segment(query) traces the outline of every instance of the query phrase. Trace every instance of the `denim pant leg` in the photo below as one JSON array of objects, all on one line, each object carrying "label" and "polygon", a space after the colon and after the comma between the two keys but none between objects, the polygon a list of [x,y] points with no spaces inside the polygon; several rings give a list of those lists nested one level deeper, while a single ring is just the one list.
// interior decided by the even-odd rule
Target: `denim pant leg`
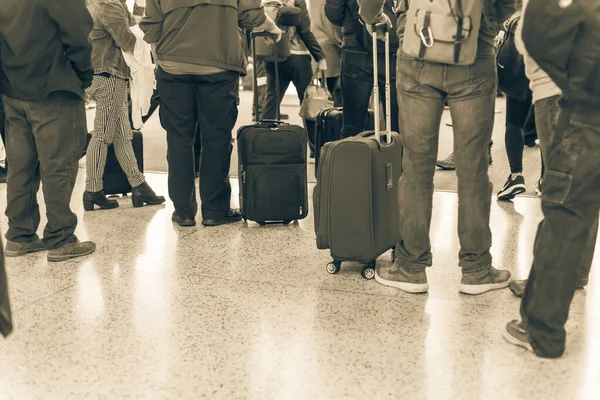
[{"label": "denim pant leg", "polygon": [[83,100],[74,94],[63,92],[55,92],[42,102],[30,102],[29,119],[34,133],[40,164],[40,172],[48,222],[44,230],[44,242],[47,249],[54,249],[77,240],[74,232],[77,225],[77,218],[70,208],[70,203],[78,171],[78,163],[86,142],[87,130],[85,104]]},{"label": "denim pant leg", "polygon": [[231,189],[229,175],[232,149],[233,151],[232,132],[238,118],[237,95],[240,75],[236,72],[231,71],[212,75],[201,77],[198,86],[197,110],[201,132],[202,148],[200,170],[200,185],[201,207],[203,218],[219,218],[225,216],[230,211]]},{"label": "denim pant leg", "polygon": [[521,315],[529,332],[531,344],[538,355],[546,357],[559,357],[564,353],[566,334],[564,327],[567,320],[570,306],[589,244],[589,237],[594,228],[600,205],[600,117],[595,110],[586,110],[576,107],[563,109],[560,114],[559,122],[552,141],[546,151],[548,155],[545,176],[542,203],[544,219],[539,225],[534,248],[534,261],[521,306]]},{"label": "denim pant leg", "polygon": [[170,198],[173,202],[176,213],[183,218],[195,218],[198,206],[196,198],[195,183],[194,152],[193,146],[198,124],[197,109],[197,87],[191,76],[185,75],[171,75],[159,68],[157,72],[157,84],[160,95],[160,102],[159,115],[161,124],[167,132],[168,187]]},{"label": "denim pant leg", "polygon": [[420,61],[399,52],[397,64],[397,84],[399,100],[399,107],[402,111],[399,123],[404,146],[403,173],[399,181],[399,203],[401,240],[396,247],[396,253],[400,267],[411,271],[419,271],[432,265],[431,243],[429,235],[432,215],[433,183],[438,147],[439,129],[445,102],[445,94],[438,89],[442,86],[444,69],[443,65]]},{"label": "denim pant leg", "polygon": [[6,126],[7,134],[6,151],[7,155],[12,161],[8,170],[6,215],[8,219],[8,230],[6,234],[6,240],[16,242],[30,242],[38,238],[36,234],[40,221],[40,214],[37,195],[40,185],[39,165],[38,156],[33,129],[27,117],[27,102],[5,97],[3,98],[6,115]]},{"label": "denim pant leg", "polygon": [[[396,82],[396,65],[397,59],[396,54],[391,54],[390,65],[390,105],[391,113],[390,117],[391,123],[391,131],[400,133],[399,126],[399,115],[398,98]],[[378,61],[378,65],[379,69],[378,73],[379,91],[380,102],[383,106],[383,112],[385,118],[386,116],[387,109],[386,102],[386,81],[385,77],[386,73],[385,68],[385,55],[382,54]]]},{"label": "denim pant leg", "polygon": [[359,53],[344,51],[343,53],[341,82],[343,102],[343,125],[341,131],[341,137],[344,138],[355,136],[365,130],[368,117],[369,102],[372,94],[373,87],[372,64],[369,60],[369,55],[365,53]]},{"label": "denim pant leg", "polygon": [[490,54],[478,56],[473,66],[448,66],[445,78],[448,94],[448,103],[452,117],[454,136],[454,153],[458,183],[458,232],[461,248],[459,252],[459,264],[463,270],[463,274],[475,273],[489,268],[492,264],[490,250],[492,238],[489,224],[492,187],[488,174],[489,161],[488,150],[493,131],[494,119],[494,108],[496,97],[496,75],[495,54]]},{"label": "denim pant leg", "polygon": [[[540,146],[543,160],[549,156],[547,153],[554,139],[554,133],[557,127],[560,110],[559,101],[561,96],[557,95],[552,97],[538,100],[535,104],[535,123],[536,129],[540,142]],[[577,285],[578,287],[587,285],[597,241],[598,231],[598,215],[595,215],[595,222],[590,228],[587,246],[585,250],[580,273]]]}]

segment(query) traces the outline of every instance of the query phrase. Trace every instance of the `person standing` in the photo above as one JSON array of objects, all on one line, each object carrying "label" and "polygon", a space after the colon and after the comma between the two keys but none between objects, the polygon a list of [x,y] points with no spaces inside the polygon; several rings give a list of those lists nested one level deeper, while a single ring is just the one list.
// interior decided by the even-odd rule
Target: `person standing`
[{"label": "person standing", "polygon": [[[305,0],[277,0],[274,2],[285,7],[294,7],[300,10],[301,22],[298,26],[287,27],[291,44],[291,55],[284,61],[278,63],[279,75],[279,92],[277,97],[275,63],[268,60],[265,64],[267,76],[267,87],[265,103],[261,119],[276,119],[278,110],[290,83],[294,84],[300,103],[304,100],[305,92],[313,77],[312,58],[318,63],[318,70],[327,72],[328,67],[325,55],[311,29],[311,21]],[[310,158],[314,158],[314,147],[316,131],[316,121],[304,120],[304,125],[308,135],[309,145],[311,149]],[[264,7],[271,7],[269,0],[262,0]]]},{"label": "person standing", "polygon": [[[368,118],[369,106],[372,96],[374,80],[372,42],[359,14],[359,3],[355,0],[326,0],[325,13],[330,22],[343,28],[343,37],[341,69],[341,83],[343,102],[343,125],[341,129],[341,137],[345,138],[358,135],[366,129]],[[390,32],[390,49],[391,57],[390,61],[391,95],[391,131],[399,132],[399,118],[398,99],[396,91],[396,54],[398,50],[398,38],[395,32]],[[378,75],[380,91],[380,98],[374,100],[382,103],[385,116],[385,72],[383,67],[385,63],[385,55],[381,44],[378,53],[378,58],[379,71],[375,71]],[[394,12],[394,2],[390,0],[384,0],[381,12],[389,18],[393,18]]]},{"label": "person standing", "polygon": [[230,208],[231,190],[229,175],[232,147],[232,131],[238,116],[237,100],[240,74],[245,73],[245,52],[239,29],[259,28],[275,34],[279,40],[281,33],[272,20],[266,16],[259,0],[233,0],[230,7],[227,2],[199,4],[195,2],[147,0],[146,16],[139,25],[145,33],[144,40],[155,46],[155,60],[158,64],[157,81],[160,98],[159,114],[161,122],[167,133],[169,171],[168,175],[169,195],[175,207],[171,220],[181,226],[196,226],[197,207],[194,175],[194,139],[199,128],[201,133],[200,188],[202,224],[206,226],[215,226],[240,221],[242,216],[239,210]]},{"label": "person standing", "polygon": [[[494,42],[496,28],[489,17],[491,2],[478,0],[482,3],[472,9],[482,9],[480,30],[470,35],[478,35],[474,65],[454,65],[424,60],[407,54],[404,50],[406,15],[411,3],[403,2],[398,10],[398,33],[401,43],[398,55],[397,76],[400,117],[400,132],[404,144],[403,173],[399,181],[400,230],[402,239],[396,246],[395,252],[397,259],[393,265],[378,265],[375,278],[381,284],[397,288],[410,293],[423,293],[429,290],[426,268],[432,266],[432,254],[429,233],[432,215],[434,185],[433,184],[438,148],[440,122],[446,101],[450,109],[454,127],[454,143],[458,182],[458,232],[461,248],[459,252],[459,264],[462,268],[462,277],[459,289],[461,293],[476,295],[508,286],[512,273],[492,267],[490,217],[492,183],[489,181],[487,148],[492,135],[497,84]],[[360,14],[368,26],[384,23],[391,27],[391,21],[382,11],[384,0],[359,0]],[[512,5],[514,0],[503,0]]]},{"label": "person standing", "polygon": [[[6,117],[6,151],[9,160],[6,213],[9,225],[5,255],[11,258],[47,249],[48,262],[63,261],[92,253],[97,246],[92,242],[79,242],[74,233],[77,225],[77,216],[71,211],[70,203],[78,171],[78,162],[85,145],[87,133],[84,94],[84,89],[90,86],[92,80],[91,49],[88,38],[93,22],[82,0],[21,0],[17,1],[2,1],[0,8],[0,59],[3,72],[2,91]],[[37,198],[40,182],[42,183],[48,221],[41,241],[36,233],[40,222],[40,213]]]},{"label": "person standing", "polygon": [[325,55],[327,63],[327,71],[325,71],[326,81],[325,83],[334,100],[334,107],[341,107],[343,103],[340,83],[342,47],[343,39],[341,27],[332,24],[327,18],[325,12],[325,0],[311,0],[309,4],[309,8],[312,25],[312,30]]},{"label": "person standing", "polygon": [[[559,358],[565,353],[566,335],[565,325],[576,288],[586,284],[597,234],[600,205],[600,116],[597,111],[600,104],[600,88],[597,80],[600,69],[600,2],[588,0],[553,2],[530,0],[524,6],[522,32],[529,31],[529,42],[525,40],[525,48],[539,66],[545,71],[560,90],[551,85],[543,74],[538,75],[540,80],[546,81],[544,98],[537,97],[535,88],[536,116],[541,121],[550,121],[549,130],[541,122],[537,125],[545,166],[542,196],[542,209],[544,217],[538,228],[534,248],[534,259],[521,304],[521,319],[509,322],[504,330],[505,337],[510,343],[524,348],[543,358]],[[562,49],[551,61],[539,52],[549,47]],[[533,73],[537,67],[530,61],[525,63],[529,73]],[[576,31],[578,36],[576,42],[571,39]],[[526,18],[528,13],[535,15],[530,19]],[[573,18],[577,18],[578,23],[573,23]],[[538,50],[532,46],[542,46]],[[532,84],[536,81],[532,74]],[[560,91],[563,96],[558,100]]]},{"label": "person standing", "polygon": [[97,205],[100,209],[111,209],[120,206],[116,200],[109,200],[103,193],[103,178],[109,145],[113,144],[118,162],[125,173],[132,188],[132,202],[134,207],[140,207],[145,204],[156,205],[164,203],[166,198],[157,195],[147,183],[143,174],[139,170],[133,148],[129,113],[128,88],[131,72],[121,52],[133,52],[136,45],[136,38],[129,28],[134,25],[134,19],[124,0],[87,0],[89,11],[93,19],[94,26],[90,36],[92,47],[92,63],[94,70],[94,79],[88,91],[91,98],[96,101],[96,111],[93,134],[87,150],[86,161],[86,189],[83,196],[84,209],[92,212]]}]

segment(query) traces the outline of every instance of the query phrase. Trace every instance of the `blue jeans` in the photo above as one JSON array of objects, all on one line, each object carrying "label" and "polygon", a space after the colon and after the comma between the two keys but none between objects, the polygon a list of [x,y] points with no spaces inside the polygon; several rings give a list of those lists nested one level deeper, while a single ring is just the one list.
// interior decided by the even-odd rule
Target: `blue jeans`
[{"label": "blue jeans", "polygon": [[[342,138],[355,136],[367,129],[369,103],[373,92],[374,76],[372,54],[355,52],[344,50],[342,54],[342,64],[341,87],[343,102],[343,125],[340,133]],[[391,54],[390,66],[391,70],[390,82],[391,112],[391,130],[399,133],[399,125],[398,106],[396,89],[395,60]],[[385,55],[380,53],[378,60],[379,101],[383,104],[383,115],[386,115],[385,86]]]},{"label": "blue jeans", "polygon": [[452,117],[454,136],[454,151],[458,184],[459,211],[458,216],[458,233],[460,241],[459,264],[463,269],[463,274],[473,274],[489,268],[493,261],[490,253],[491,233],[489,225],[492,185],[488,176],[488,150],[493,128],[497,81],[495,55],[492,46],[480,43],[478,56],[473,66],[455,66],[422,61],[399,52],[397,64],[397,81],[400,112],[400,131],[404,145],[403,174],[399,182],[400,229],[402,239],[395,248],[400,266],[409,271],[417,272],[432,265],[432,254],[429,234],[432,215],[433,183],[438,151],[439,129],[444,107],[447,101]]},{"label": "blue jeans", "polygon": [[42,181],[48,222],[44,230],[43,238],[45,247],[50,250],[78,240],[74,234],[78,219],[69,207],[78,171],[78,162],[85,146],[87,133],[85,103],[81,98],[71,92],[55,92],[42,101],[24,101],[3,97],[6,115],[7,142],[6,149],[10,164],[8,171],[7,202],[6,214],[9,221],[9,228],[6,235],[7,240],[17,242],[29,242],[36,239],[36,234],[40,221],[40,215],[37,194]]},{"label": "blue jeans", "polygon": [[[559,357],[564,353],[566,337],[564,326],[567,320],[570,306],[577,285],[581,283],[583,273],[586,280],[593,253],[593,247],[597,233],[600,204],[600,116],[595,108],[586,108],[580,105],[572,106],[563,105],[556,129],[552,135],[546,136],[538,124],[538,132],[546,166],[543,185],[542,208],[545,218],[539,225],[534,248],[534,260],[521,306],[522,319],[529,332],[531,344],[537,354],[543,357]],[[536,114],[543,114],[543,108],[536,108]]]}]

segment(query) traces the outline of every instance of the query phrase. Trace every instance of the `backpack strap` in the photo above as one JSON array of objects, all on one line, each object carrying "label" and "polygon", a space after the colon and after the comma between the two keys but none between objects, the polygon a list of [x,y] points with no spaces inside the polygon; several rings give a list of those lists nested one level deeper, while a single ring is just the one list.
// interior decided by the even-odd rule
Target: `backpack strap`
[{"label": "backpack strap", "polygon": [[456,3],[457,25],[457,31],[454,44],[454,63],[457,64],[460,58],[460,53],[462,45],[463,35],[463,22],[464,16],[462,8],[462,0],[457,0]]},{"label": "backpack strap", "polygon": [[427,11],[424,19],[424,23],[420,30],[421,43],[420,45],[419,58],[423,59],[425,55],[426,51],[428,47],[432,47],[433,43],[433,38],[431,34],[432,30],[431,29],[431,12]]}]

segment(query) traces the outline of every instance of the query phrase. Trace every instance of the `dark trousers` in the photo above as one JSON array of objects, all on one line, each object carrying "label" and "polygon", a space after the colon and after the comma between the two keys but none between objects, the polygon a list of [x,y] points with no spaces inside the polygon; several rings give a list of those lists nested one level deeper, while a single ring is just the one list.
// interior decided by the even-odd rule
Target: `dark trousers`
[{"label": "dark trousers", "polygon": [[[341,86],[343,101],[343,126],[341,130],[342,138],[354,136],[364,131],[367,123],[369,104],[372,95],[374,80],[372,54],[343,51],[342,56],[342,65]],[[391,96],[391,130],[399,133],[399,113],[396,83],[396,57],[394,53],[391,57],[391,82],[390,86]],[[378,59],[379,69],[378,73],[379,87],[379,100],[383,106],[384,116],[385,114],[385,57],[382,53]]]},{"label": "dark trousers", "polygon": [[8,285],[5,267],[5,261],[3,251],[3,244],[0,238],[0,334],[6,338],[11,333],[13,328],[10,302],[8,290]]},{"label": "dark trousers", "polygon": [[[303,100],[305,92],[313,77],[311,59],[311,55],[296,55],[292,54],[285,62],[278,63],[279,73],[279,104],[277,104],[276,93],[276,86],[275,63],[271,62],[265,63],[267,78],[267,90],[265,103],[262,115],[262,119],[275,119],[277,110],[290,84],[293,83],[296,89],[301,104]],[[304,124],[308,134],[309,144],[313,152],[314,150],[316,122],[304,120]]]},{"label": "dark trousers", "polygon": [[[6,143],[5,124],[5,117],[6,119],[3,103],[1,97],[0,98],[0,135],[5,148],[6,148]],[[6,155],[5,163],[5,167],[8,167],[8,158]]]},{"label": "dark trousers", "polygon": [[523,101],[506,96],[506,115],[505,146],[509,162],[511,173],[521,173],[523,169],[524,134],[524,130],[532,105],[532,95],[530,91],[528,98]]},{"label": "dark trousers", "polygon": [[44,100],[35,102],[23,101],[4,97],[6,116],[7,141],[6,146],[8,158],[12,161],[8,170],[7,205],[6,212],[9,222],[9,228],[6,236],[7,240],[17,242],[29,242],[35,240],[40,221],[40,215],[37,194],[42,181],[48,222],[44,230],[43,238],[46,249],[54,249],[76,240],[74,233],[77,223],[77,218],[70,208],[70,202],[78,171],[78,162],[85,146],[87,133],[85,104],[82,99],[71,93],[55,92]]},{"label": "dark trousers", "polygon": [[218,218],[228,214],[230,207],[231,188],[229,180],[229,173],[232,147],[232,130],[238,117],[237,99],[239,79],[239,73],[230,71],[211,75],[173,75],[159,69],[157,73],[158,88],[160,95],[160,107],[159,112],[161,123],[167,132],[167,152],[169,169],[168,176],[169,195],[179,216],[184,218],[195,217],[197,210],[195,186],[194,143],[199,128],[201,132],[200,181],[200,191],[202,214],[203,218]]},{"label": "dark trousers", "polygon": [[[529,333],[532,346],[538,355],[544,357],[559,357],[564,353],[566,337],[565,326],[574,292],[582,277],[582,268],[587,280],[593,249],[597,232],[600,203],[600,116],[597,109],[563,105],[555,132],[548,139],[538,123],[538,132],[546,165],[542,201],[544,219],[539,225],[534,248],[534,260],[521,306],[521,315]],[[536,111],[538,119],[543,118],[543,109],[539,107]]]}]

